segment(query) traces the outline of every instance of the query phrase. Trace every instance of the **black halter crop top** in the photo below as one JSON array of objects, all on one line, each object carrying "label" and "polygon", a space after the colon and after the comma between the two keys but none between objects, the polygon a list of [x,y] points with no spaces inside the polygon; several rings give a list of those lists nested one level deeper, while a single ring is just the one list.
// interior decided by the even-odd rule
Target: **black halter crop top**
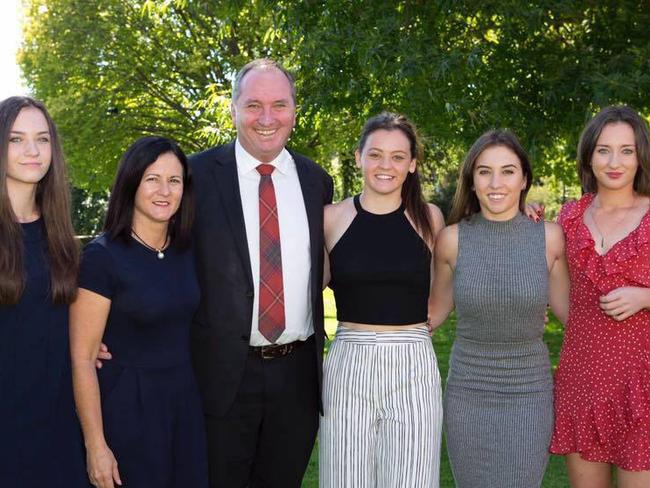
[{"label": "black halter crop top", "polygon": [[346,231],[330,252],[331,281],[329,286],[333,289],[337,307],[337,317],[338,321],[379,325],[405,325],[427,322],[427,302],[430,284],[430,270],[431,252],[406,217],[403,204],[396,210],[387,214],[374,214],[363,210],[358,195],[353,198],[357,214]]}]

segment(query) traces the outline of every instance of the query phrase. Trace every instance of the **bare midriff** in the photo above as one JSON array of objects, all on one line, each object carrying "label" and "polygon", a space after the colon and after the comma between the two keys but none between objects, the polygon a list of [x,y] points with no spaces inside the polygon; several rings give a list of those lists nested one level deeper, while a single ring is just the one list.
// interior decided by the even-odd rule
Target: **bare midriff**
[{"label": "bare midriff", "polygon": [[410,324],[400,325],[387,325],[365,324],[341,321],[338,324],[338,326],[342,326],[350,329],[376,332],[397,331],[422,327],[427,327],[426,322]]}]

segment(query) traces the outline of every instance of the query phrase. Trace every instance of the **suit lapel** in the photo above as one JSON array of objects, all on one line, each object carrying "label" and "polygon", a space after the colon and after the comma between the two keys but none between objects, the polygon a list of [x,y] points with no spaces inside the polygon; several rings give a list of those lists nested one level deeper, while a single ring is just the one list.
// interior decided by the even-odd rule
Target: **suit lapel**
[{"label": "suit lapel", "polygon": [[[231,234],[242,262],[242,267],[251,286],[253,281],[242,205],[241,200],[234,146],[234,142],[223,147],[223,151],[218,154],[216,163],[213,167],[213,176],[230,229]],[[309,229],[312,266],[312,274],[316,269],[322,245],[322,227],[323,197],[316,187],[317,183],[314,172],[310,170],[303,157],[291,151],[296,166],[306,211]],[[225,228],[216,231],[225,232]]]},{"label": "suit lapel", "polygon": [[[252,288],[252,273],[242,205],[235,157],[234,142],[224,146],[224,152],[219,155],[216,163],[213,168],[213,174],[217,189],[220,196],[223,210],[226,215],[229,225],[231,234],[235,242],[236,247],[242,261],[242,266],[245,272],[247,278]],[[219,232],[223,232],[228,231],[225,229],[215,229]]]},{"label": "suit lapel", "polygon": [[300,155],[292,153],[296,165],[306,211],[309,226],[312,273],[318,265],[320,249],[322,246],[322,231],[323,197],[320,191],[316,191],[316,182],[314,174]]}]

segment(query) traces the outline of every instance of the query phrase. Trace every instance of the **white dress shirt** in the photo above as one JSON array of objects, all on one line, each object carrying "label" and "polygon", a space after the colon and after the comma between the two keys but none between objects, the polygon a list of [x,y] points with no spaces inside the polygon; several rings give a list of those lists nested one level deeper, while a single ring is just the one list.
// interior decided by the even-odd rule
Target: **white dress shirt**
[{"label": "white dress shirt", "polygon": [[[275,167],[272,177],[276,198],[280,233],[285,312],[285,329],[276,342],[280,344],[306,339],[314,333],[310,295],[311,267],[309,226],[303,196],[295,163],[288,151],[284,149],[270,164]],[[235,152],[239,184],[254,287],[254,296],[250,343],[253,347],[271,344],[258,330],[259,303],[259,189],[260,175],[255,168],[262,163],[248,153],[237,140],[235,146]]]}]

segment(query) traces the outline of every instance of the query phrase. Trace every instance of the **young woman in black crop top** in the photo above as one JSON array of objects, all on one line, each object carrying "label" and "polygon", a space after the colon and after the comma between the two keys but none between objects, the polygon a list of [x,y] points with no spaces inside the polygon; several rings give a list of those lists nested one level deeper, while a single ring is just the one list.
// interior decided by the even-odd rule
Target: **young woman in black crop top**
[{"label": "young woman in black crop top", "polygon": [[339,326],[324,367],[324,415],[321,420],[320,441],[320,487],[438,487],[442,414],[439,372],[426,323],[431,273],[431,253],[436,235],[444,225],[441,210],[423,200],[416,163],[422,153],[415,128],[405,117],[390,113],[383,113],[368,120],[363,129],[355,157],[364,179],[362,194],[324,208],[326,250],[330,260],[326,276],[335,294]]}]

